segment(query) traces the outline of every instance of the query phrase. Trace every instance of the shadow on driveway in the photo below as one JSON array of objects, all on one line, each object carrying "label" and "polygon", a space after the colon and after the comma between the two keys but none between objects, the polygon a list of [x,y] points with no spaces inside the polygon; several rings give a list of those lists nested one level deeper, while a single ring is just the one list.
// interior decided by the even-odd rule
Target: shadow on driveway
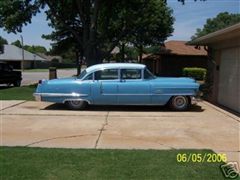
[{"label": "shadow on driveway", "polygon": [[[101,106],[94,105],[90,105],[83,111],[124,111],[128,112],[132,111],[139,112],[154,112],[158,111],[163,112],[174,112],[169,107],[165,106],[121,106],[117,105]],[[71,110],[67,109],[67,107],[63,104],[52,104],[40,110],[62,110],[71,111]],[[187,112],[203,112],[204,110],[202,107],[197,105],[192,105]]]}]

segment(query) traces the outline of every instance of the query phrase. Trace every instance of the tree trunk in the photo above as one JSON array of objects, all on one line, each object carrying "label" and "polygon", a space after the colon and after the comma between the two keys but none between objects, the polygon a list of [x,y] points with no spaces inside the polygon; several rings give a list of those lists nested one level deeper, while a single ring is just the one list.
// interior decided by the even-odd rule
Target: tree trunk
[{"label": "tree trunk", "polygon": [[123,42],[121,45],[121,58],[120,62],[124,62],[125,60],[125,44]]},{"label": "tree trunk", "polygon": [[100,61],[98,56],[97,49],[95,46],[96,45],[91,45],[87,47],[85,51],[86,52],[85,55],[86,59],[86,63],[87,67],[92,66],[90,65],[98,64]]},{"label": "tree trunk", "polygon": [[91,4],[89,0],[88,1],[88,10],[89,8],[88,15],[89,18],[86,25],[88,26],[89,31],[88,35],[88,40],[86,43],[86,60],[87,66],[90,66],[95,64],[100,63],[99,50],[97,46],[97,26],[98,14],[100,6],[100,0],[96,0],[91,14]]},{"label": "tree trunk", "polygon": [[143,51],[143,47],[144,46],[140,45],[139,50],[139,63],[142,63],[142,59]]},{"label": "tree trunk", "polygon": [[77,73],[77,77],[80,73],[79,66],[79,52],[77,50],[75,54],[76,55],[76,59]]}]

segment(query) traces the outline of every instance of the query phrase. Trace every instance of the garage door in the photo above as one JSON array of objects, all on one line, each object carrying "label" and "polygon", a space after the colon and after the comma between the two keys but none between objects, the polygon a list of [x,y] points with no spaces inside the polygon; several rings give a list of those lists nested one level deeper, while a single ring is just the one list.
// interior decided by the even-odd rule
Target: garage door
[{"label": "garage door", "polygon": [[218,102],[223,105],[232,109],[238,112],[240,112],[240,47],[235,48],[227,49],[222,50],[221,57],[220,74],[219,81],[219,85]]}]

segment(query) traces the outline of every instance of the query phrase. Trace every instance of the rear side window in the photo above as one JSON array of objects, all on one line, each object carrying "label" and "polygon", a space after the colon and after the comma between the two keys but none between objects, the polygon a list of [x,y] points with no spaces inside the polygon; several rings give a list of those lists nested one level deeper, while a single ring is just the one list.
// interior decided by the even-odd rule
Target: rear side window
[{"label": "rear side window", "polygon": [[141,79],[141,69],[122,69],[121,72],[121,79]]},{"label": "rear side window", "polygon": [[118,79],[118,69],[103,69],[105,70],[96,71],[95,74],[95,80],[111,80]]}]

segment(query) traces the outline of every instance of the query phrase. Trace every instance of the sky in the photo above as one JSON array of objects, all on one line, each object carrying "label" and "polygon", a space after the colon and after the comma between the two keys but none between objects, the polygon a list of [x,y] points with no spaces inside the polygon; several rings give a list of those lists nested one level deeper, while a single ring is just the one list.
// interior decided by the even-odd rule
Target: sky
[{"label": "sky", "polygon": [[[168,38],[168,40],[186,40],[186,41],[190,40],[191,36],[195,34],[197,28],[202,28],[208,18],[212,18],[221,12],[240,13],[240,0],[208,0],[203,2],[201,1],[194,2],[194,0],[186,0],[185,6],[175,0],[168,0],[168,6],[173,9],[173,15],[175,18],[174,27],[174,31],[171,37]],[[36,16],[32,18],[32,23],[27,25],[23,27],[22,33],[14,34],[12,33],[8,34],[7,32],[0,28],[0,36],[4,37],[10,43],[17,40],[20,40],[20,35],[22,35],[24,39],[24,44],[33,45],[40,45],[45,46],[48,50],[51,46],[51,41],[46,40],[41,38],[42,34],[50,34],[52,30],[48,25],[44,12],[41,12]]]}]

